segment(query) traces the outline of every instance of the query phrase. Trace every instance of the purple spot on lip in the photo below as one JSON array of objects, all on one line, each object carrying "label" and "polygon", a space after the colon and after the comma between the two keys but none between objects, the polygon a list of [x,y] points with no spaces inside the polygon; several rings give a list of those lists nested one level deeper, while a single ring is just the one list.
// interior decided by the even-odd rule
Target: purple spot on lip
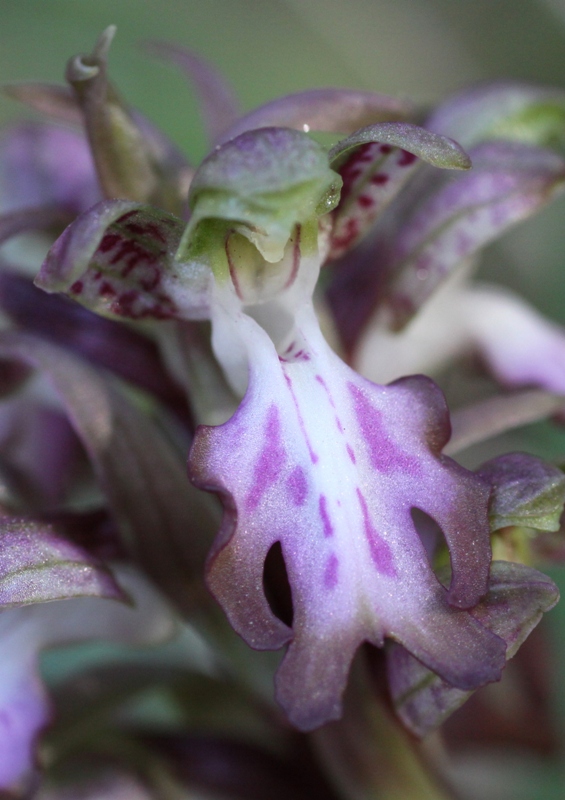
[{"label": "purple spot on lip", "polygon": [[256,509],[267,489],[275,483],[280,473],[285,460],[286,454],[282,441],[279,411],[275,405],[271,405],[268,411],[264,432],[264,442],[263,447],[255,465],[252,486],[245,500],[246,511],[252,511]]},{"label": "purple spot on lip", "polygon": [[341,433],[345,432],[344,431],[342,424],[339,418],[336,415],[335,419],[337,427],[340,432]]},{"label": "purple spot on lip", "polygon": [[391,549],[374,528],[370,517],[366,499],[358,487],[357,494],[363,514],[365,534],[368,542],[371,558],[377,569],[380,573],[394,578],[397,574],[394,564],[393,555]]},{"label": "purple spot on lip", "polygon": [[326,564],[323,581],[324,581],[324,587],[331,590],[338,584],[338,571],[339,561],[336,555],[333,552],[329,557]]},{"label": "purple spot on lip", "polygon": [[297,506],[303,505],[306,499],[308,491],[308,487],[304,470],[298,465],[291,473],[287,480],[287,486],[293,502]]},{"label": "purple spot on lip", "polygon": [[319,498],[319,511],[320,515],[323,525],[323,531],[326,538],[333,536],[334,531],[328,512],[327,505],[327,501],[326,496],[322,494]]},{"label": "purple spot on lip", "polygon": [[402,469],[416,477],[421,473],[421,468],[417,459],[406,454],[396,446],[394,442],[388,437],[383,425],[381,412],[374,408],[362,391],[354,383],[349,383],[348,387],[352,397],[356,416],[364,439],[367,445],[372,466],[381,472],[388,473],[395,469]]},{"label": "purple spot on lip", "polygon": [[356,463],[356,459],[355,454],[353,450],[349,444],[347,444],[347,451],[351,461],[354,465]]}]

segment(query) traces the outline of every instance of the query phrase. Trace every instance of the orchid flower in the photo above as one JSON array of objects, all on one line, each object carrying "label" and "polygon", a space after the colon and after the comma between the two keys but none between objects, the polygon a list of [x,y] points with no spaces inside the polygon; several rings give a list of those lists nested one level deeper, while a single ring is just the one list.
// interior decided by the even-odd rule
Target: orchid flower
[{"label": "orchid flower", "polygon": [[[220,495],[225,515],[206,565],[206,581],[236,631],[255,649],[288,647],[276,677],[276,696],[293,725],[307,731],[339,716],[350,665],[361,642],[384,646],[391,702],[407,728],[420,737],[436,727],[480,685],[498,679],[505,664],[558,596],[553,582],[527,565],[491,561],[491,540],[498,555],[514,554],[500,545],[510,525],[555,533],[565,494],[562,472],[525,455],[503,456],[472,474],[446,456],[478,434],[460,413],[451,442],[448,410],[438,386],[420,374],[383,386],[385,380],[434,366],[434,357],[454,358],[474,341],[503,378],[559,390],[561,332],[512,299],[470,285],[465,265],[491,239],[538,208],[562,186],[563,166],[549,122],[526,142],[499,119],[493,130],[447,120],[418,127],[410,105],[369,91],[317,90],[279,99],[238,118],[237,104],[221,79],[192,54],[155,43],[151,50],[185,68],[202,98],[212,152],[196,170],[144,116],[126,105],[108,79],[109,28],[90,55],[72,58],[66,71],[71,89],[37,84],[12,87],[12,93],[56,120],[9,129],[0,143],[5,168],[0,177],[0,240],[38,229],[54,237],[79,213],[51,248],[36,283],[49,292],[62,292],[87,308],[37,290],[12,263],[0,272],[0,309],[16,330],[0,332],[0,390],[7,398],[0,410],[2,500],[9,507],[0,532],[0,647],[5,654],[0,705],[13,728],[0,757],[0,788],[11,792],[26,786],[36,758],[49,755],[51,745],[37,749],[53,705],[37,673],[40,651],[61,643],[100,637],[137,643],[166,636],[176,613],[146,586],[138,593],[139,572],[149,577],[230,663],[227,672],[265,702],[256,674],[233,655],[199,582],[212,533],[220,525],[212,499],[186,481],[183,449],[192,441],[188,471],[195,486]],[[107,602],[124,596],[93,549],[91,519],[113,520],[109,560],[126,557],[136,565],[133,574],[111,565],[139,608]],[[67,476],[79,460],[97,494],[99,510],[78,513],[81,536],[69,523]],[[185,731],[172,738],[145,735],[142,748],[185,770],[194,739]],[[523,329],[528,317],[533,335],[530,353],[493,333],[493,323]],[[512,115],[548,99],[554,116],[560,97],[520,91],[510,109],[498,100],[495,104]],[[286,609],[270,569],[278,549],[282,553],[292,597]],[[111,791],[145,791],[122,765],[116,771]],[[327,152],[309,133],[318,129],[345,136]],[[129,680],[123,669],[109,667],[102,685]],[[541,405],[546,416],[559,406],[559,399],[543,393]],[[336,316],[332,325],[322,286]],[[377,328],[379,351],[368,344]],[[555,383],[548,381],[550,349]],[[68,700],[81,704],[80,688]],[[462,140],[470,156],[448,134]]]},{"label": "orchid flower", "polygon": [[[425,376],[404,377],[387,386],[371,383],[342,361],[325,340],[312,300],[323,262],[344,256],[372,226],[379,214],[389,213],[401,188],[413,186],[420,166],[468,171],[470,159],[458,144],[441,134],[399,120],[407,109],[371,93],[322,92],[305,94],[267,106],[234,123],[191,178],[188,222],[180,217],[185,210],[170,150],[154,146],[159,137],[122,103],[106,78],[106,59],[111,32],[103,36],[91,56],[72,59],[67,73],[84,116],[101,185],[107,198],[78,217],[53,246],[35,283],[45,290],[62,292],[97,312],[142,322],[211,320],[213,350],[232,392],[242,399],[238,409],[224,425],[198,428],[189,457],[189,473],[196,486],[219,494],[225,510],[222,526],[207,562],[207,583],[237,632],[255,649],[288,648],[276,678],[277,697],[293,724],[306,731],[340,715],[341,699],[353,655],[364,640],[379,646],[392,639],[449,686],[464,693],[500,678],[510,640],[517,641],[516,626],[501,624],[495,606],[501,580],[519,587],[527,610],[517,609],[514,621],[521,631],[557,600],[552,583],[542,578],[543,591],[527,593],[537,576],[492,572],[488,513],[491,482],[461,467],[442,453],[450,434],[449,416],[440,390]],[[499,188],[491,173],[504,154],[487,147],[480,177],[454,183],[470,232],[475,222],[465,203],[484,190],[489,227],[466,243],[458,230],[460,255],[467,256],[501,229],[489,205],[488,190]],[[405,249],[398,257],[408,268],[394,273],[400,299],[390,307],[406,314],[402,280],[413,281],[413,252],[419,253],[429,230],[445,229],[445,214],[453,205],[448,186],[401,242]],[[266,556],[278,542],[281,546],[292,594],[293,617],[283,621],[271,607],[264,578]],[[541,194],[561,179],[564,167],[558,155],[532,150],[523,162],[530,195],[537,186]],[[436,577],[416,522],[421,513],[441,527],[450,555],[451,577]],[[305,132],[322,119],[322,127],[351,134],[328,152]],[[501,217],[518,219],[531,207],[519,194],[518,211],[502,203]],[[438,254],[438,274],[444,270],[443,256],[454,245],[441,237],[431,245]],[[526,151],[505,154],[513,169]],[[504,191],[512,193],[513,182],[503,179]]]}]

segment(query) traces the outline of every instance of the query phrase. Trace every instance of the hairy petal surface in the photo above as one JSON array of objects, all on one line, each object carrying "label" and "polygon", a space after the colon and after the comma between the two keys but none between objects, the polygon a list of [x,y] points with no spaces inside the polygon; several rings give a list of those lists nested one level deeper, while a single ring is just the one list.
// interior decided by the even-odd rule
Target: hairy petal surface
[{"label": "hairy petal surface", "polygon": [[64,539],[47,526],[16,518],[0,517],[0,609],[77,596],[98,596],[116,599],[125,599],[123,594],[113,579],[109,571],[78,546]]},{"label": "hairy petal surface", "polygon": [[[440,454],[450,432],[444,401],[436,387],[424,377],[407,378],[387,387],[374,385],[356,375],[335,356],[321,336],[313,310],[308,303],[297,315],[294,342],[279,356],[265,331],[244,313],[237,320],[237,329],[250,353],[249,389],[238,412],[223,427],[199,429],[190,457],[191,477],[200,487],[222,493],[225,506],[224,524],[209,560],[208,583],[236,629],[254,648],[271,649],[290,641],[290,647],[277,676],[277,697],[295,724],[307,730],[339,716],[341,696],[353,654],[363,639],[381,645],[386,636],[401,642],[421,660],[455,685],[469,689],[498,678],[504,661],[504,644],[462,609],[472,607],[486,591],[490,553],[486,512],[489,490],[485,484]],[[273,615],[263,590],[264,559],[275,541],[281,543],[293,595],[294,617],[292,630]],[[447,592],[433,574],[410,514],[416,506],[434,518],[443,529],[452,555],[453,580]]]},{"label": "hairy petal surface", "polygon": [[[486,627],[506,642],[506,659],[513,657],[545,612],[551,609],[560,598],[557,588],[551,579],[535,570],[521,564],[504,562],[492,562],[488,595],[470,613]],[[387,652],[389,682],[394,706],[405,725],[418,736],[423,736],[441,724],[447,717],[467,700],[471,693],[455,687],[429,670],[403,647],[393,644]]]}]

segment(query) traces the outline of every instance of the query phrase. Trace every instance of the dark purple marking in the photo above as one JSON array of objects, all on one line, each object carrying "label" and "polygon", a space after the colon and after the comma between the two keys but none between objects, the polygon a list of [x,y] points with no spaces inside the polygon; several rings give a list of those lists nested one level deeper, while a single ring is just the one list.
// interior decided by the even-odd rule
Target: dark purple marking
[{"label": "dark purple marking", "polygon": [[98,249],[101,253],[106,253],[113,249],[116,245],[122,238],[119,234],[111,233],[106,233],[99,244]]},{"label": "dark purple marking", "polygon": [[127,231],[135,235],[142,236],[146,236],[158,240],[160,243],[165,244],[166,240],[163,234],[155,223],[151,223],[141,224],[133,222],[124,226]]},{"label": "dark purple marking", "polygon": [[292,286],[297,276],[300,265],[301,255],[300,245],[301,239],[301,226],[297,224],[293,248],[293,256],[291,273],[283,288],[286,289]]},{"label": "dark purple marking", "polygon": [[146,228],[147,234],[160,241],[161,243],[166,244],[166,238],[159,228],[156,223],[147,223]]},{"label": "dark purple marking", "polygon": [[352,448],[348,442],[347,446],[347,451],[351,461],[354,465],[356,462],[356,457],[354,452]]},{"label": "dark purple marking", "polygon": [[398,166],[403,167],[408,166],[415,162],[417,158],[417,156],[405,150],[401,150],[400,155],[397,162]]},{"label": "dark purple marking", "polygon": [[362,511],[364,520],[364,530],[369,546],[371,558],[377,570],[382,574],[391,577],[397,577],[397,572],[394,563],[392,551],[387,542],[383,540],[373,526],[370,516],[366,500],[359,488],[357,488],[357,494]]},{"label": "dark purple marking", "polygon": [[252,512],[257,508],[265,492],[276,482],[279,477],[286,458],[286,454],[281,435],[281,425],[278,408],[272,404],[268,409],[264,430],[264,437],[263,446],[255,465],[252,485],[245,499],[245,508],[247,512]]},{"label": "dark purple marking", "polygon": [[303,435],[309,452],[310,458],[313,464],[317,463],[319,459],[317,454],[313,450],[309,439],[301,412],[292,386],[292,381],[285,371],[284,377],[292,397],[301,431]]},{"label": "dark purple marking", "polygon": [[359,206],[366,209],[373,207],[375,203],[374,199],[368,195],[360,195],[357,199]]},{"label": "dark purple marking", "polygon": [[133,269],[140,260],[145,260],[152,261],[156,258],[150,254],[135,241],[123,241],[119,248],[109,261],[110,265],[114,265],[128,257],[129,261],[122,271],[124,277]]},{"label": "dark purple marking", "polygon": [[360,228],[358,220],[354,217],[349,217],[344,222],[340,220],[339,229],[340,227],[340,234],[332,236],[332,249],[341,252],[348,249],[355,241],[358,237]]},{"label": "dark purple marking", "polygon": [[140,212],[135,209],[121,216],[117,221],[116,219],[116,224],[121,225],[127,221],[127,220],[136,215]]},{"label": "dark purple marking", "polygon": [[315,377],[316,381],[323,387],[328,397],[331,406],[335,409],[335,404],[333,398],[327,385],[323,377],[317,374]]},{"label": "dark purple marking", "polygon": [[375,185],[383,185],[387,184],[390,179],[390,176],[384,173],[377,173],[371,177],[371,183]]},{"label": "dark purple marking", "polygon": [[146,227],[137,223],[130,223],[124,226],[127,231],[135,235],[143,235],[147,233]]},{"label": "dark purple marking", "polygon": [[340,203],[342,203],[349,196],[352,187],[360,176],[365,172],[364,168],[359,166],[359,164],[372,162],[374,159],[374,153],[375,143],[366,143],[354,151],[353,155],[338,169],[343,180]]},{"label": "dark purple marking", "polygon": [[104,281],[101,285],[99,289],[99,295],[108,297],[111,296],[115,296],[117,293],[115,288],[108,281]]},{"label": "dark purple marking", "polygon": [[421,474],[421,467],[418,459],[405,453],[389,438],[383,425],[381,412],[373,407],[369,400],[357,385],[349,383],[348,388],[353,401],[354,410],[364,439],[366,443],[371,463],[374,468],[381,472],[388,473],[394,470],[401,469],[416,477]]},{"label": "dark purple marking", "polygon": [[334,535],[334,531],[333,526],[330,518],[328,513],[327,502],[325,495],[321,494],[319,498],[319,512],[321,520],[322,520],[324,537],[328,538]]},{"label": "dark purple marking", "polygon": [[159,284],[161,279],[161,272],[157,266],[153,265],[152,266],[149,273],[147,276],[140,279],[139,282],[141,286],[145,291],[150,292],[154,291]]},{"label": "dark purple marking", "polygon": [[143,298],[140,292],[134,290],[130,290],[117,297],[112,304],[110,309],[113,313],[135,319],[143,319],[147,318],[160,319],[170,319],[176,317],[176,308],[170,299],[165,296],[157,294],[150,297],[151,304],[147,304],[147,298]]},{"label": "dark purple marking", "polygon": [[229,271],[233,286],[239,299],[243,299],[243,294],[239,283],[239,279],[235,265],[232,260],[229,245],[230,239],[234,232],[235,231],[228,231],[225,240],[225,249]]},{"label": "dark purple marking", "polygon": [[70,292],[78,295],[79,294],[83,291],[84,285],[82,281],[80,280],[76,280],[70,287]]},{"label": "dark purple marking", "polygon": [[338,582],[338,573],[339,561],[335,553],[332,553],[327,560],[324,572],[323,584],[326,589],[330,590],[334,589]]},{"label": "dark purple marking", "polygon": [[339,432],[343,434],[344,430],[343,426],[339,418],[339,417],[336,416],[335,419],[336,425],[339,431]]},{"label": "dark purple marking", "polygon": [[391,153],[393,149],[391,145],[386,144],[382,144],[381,143],[380,148],[382,154],[387,155]]},{"label": "dark purple marking", "polygon": [[287,479],[287,485],[292,501],[295,506],[302,506],[306,499],[308,492],[308,486],[305,473],[301,466],[296,466]]}]

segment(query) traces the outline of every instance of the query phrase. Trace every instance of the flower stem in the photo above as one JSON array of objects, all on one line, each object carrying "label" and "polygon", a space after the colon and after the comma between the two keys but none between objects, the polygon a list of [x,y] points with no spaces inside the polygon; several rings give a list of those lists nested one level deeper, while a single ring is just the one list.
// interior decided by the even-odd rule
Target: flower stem
[{"label": "flower stem", "polygon": [[434,771],[421,746],[404,728],[391,709],[384,692],[384,675],[375,679],[365,651],[360,651],[353,665],[348,688],[345,695],[343,717],[338,721],[327,724],[312,734],[313,744],[325,772],[347,800],[431,800],[451,800],[452,794]]}]

